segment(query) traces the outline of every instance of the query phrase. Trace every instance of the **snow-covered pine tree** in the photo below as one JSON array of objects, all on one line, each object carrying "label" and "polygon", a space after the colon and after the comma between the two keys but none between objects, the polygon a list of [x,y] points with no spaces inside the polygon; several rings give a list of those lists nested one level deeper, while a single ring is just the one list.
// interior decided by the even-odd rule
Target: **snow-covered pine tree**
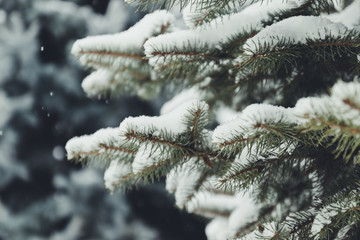
[{"label": "snow-covered pine tree", "polygon": [[170,11],[158,10],[149,14],[127,31],[118,34],[89,37],[75,42],[72,51],[82,64],[94,70],[83,82],[82,87],[89,96],[114,96],[122,92],[135,94],[148,100],[164,90],[184,89],[162,107],[159,117],[128,117],[116,128],[101,129],[93,134],[74,138],[68,141],[66,148],[68,159],[107,167],[104,178],[106,187],[112,191],[165,176],[167,190],[175,195],[177,207],[210,219],[205,232],[209,239],[359,239],[360,203],[359,194],[360,172],[360,84],[358,79],[360,64],[360,1],[296,0],[249,1],[243,0],[172,0],[166,1],[134,0],[140,9],[150,9],[164,5],[172,9],[178,7],[183,13],[183,25]]}]

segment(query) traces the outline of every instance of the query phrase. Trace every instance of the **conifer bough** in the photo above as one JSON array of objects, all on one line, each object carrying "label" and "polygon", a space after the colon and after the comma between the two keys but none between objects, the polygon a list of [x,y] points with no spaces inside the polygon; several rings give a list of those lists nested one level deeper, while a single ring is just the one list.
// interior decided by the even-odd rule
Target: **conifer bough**
[{"label": "conifer bough", "polygon": [[126,93],[150,100],[168,89],[184,89],[161,108],[161,115],[156,117],[128,117],[116,128],[101,129],[93,134],[72,138],[66,145],[68,160],[105,167],[105,186],[112,191],[155,180],[166,175],[166,189],[175,195],[177,207],[210,219],[205,232],[209,240],[238,239],[356,239],[360,237],[360,203],[359,194],[360,172],[360,83],[358,77],[360,69],[360,0],[335,2],[319,0],[228,1],[206,0],[158,1],[140,0],[134,1],[141,10],[164,5],[182,11],[183,19],[178,18],[169,11],[156,10],[148,14],[134,26],[122,33],[89,37],[75,42],[72,51],[82,64],[94,71],[82,83],[84,91],[90,96],[111,97]]}]

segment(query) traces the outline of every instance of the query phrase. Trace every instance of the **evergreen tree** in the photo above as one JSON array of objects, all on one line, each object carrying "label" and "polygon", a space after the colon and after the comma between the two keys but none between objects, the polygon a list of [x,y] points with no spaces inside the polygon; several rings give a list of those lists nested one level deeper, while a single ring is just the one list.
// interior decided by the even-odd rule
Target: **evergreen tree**
[{"label": "evergreen tree", "polygon": [[360,1],[294,0],[251,1],[239,0],[174,0],[164,1],[136,0],[136,5],[142,10],[164,7],[182,10],[183,23],[171,12],[164,10],[153,11],[128,30],[117,34],[88,37],[74,43],[72,52],[82,64],[94,71],[81,84],[88,96],[113,97],[123,93],[132,94],[150,100],[164,91],[177,94],[174,98],[163,105],[160,116],[154,117],[143,116],[126,118],[117,128],[101,129],[93,134],[73,138],[66,143],[67,157],[82,163],[106,167],[104,178],[106,187],[112,191],[148,182],[166,175],[166,189],[175,196],[177,206],[191,213],[202,215],[210,220],[206,228],[207,239],[360,239],[360,201],[359,197],[360,169],[360,84],[358,78],[360,67]]}]

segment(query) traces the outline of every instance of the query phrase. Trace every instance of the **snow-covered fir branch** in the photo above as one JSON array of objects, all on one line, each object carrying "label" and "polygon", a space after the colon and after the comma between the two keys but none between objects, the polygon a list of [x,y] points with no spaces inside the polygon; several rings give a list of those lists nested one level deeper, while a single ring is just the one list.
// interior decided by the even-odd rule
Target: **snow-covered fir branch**
[{"label": "snow-covered fir branch", "polygon": [[[147,16],[156,19],[147,24],[158,31],[142,31],[136,25],[126,32],[113,36],[102,36],[81,40],[74,45],[73,51],[84,65],[97,69],[82,83],[88,94],[93,95],[117,88],[134,89],[140,97],[156,96],[163,85],[169,85],[180,93],[163,106],[160,116],[151,117],[145,116],[126,118],[118,128],[105,130],[107,137],[93,135],[73,139],[68,142],[68,158],[87,158],[102,162],[98,155],[105,155],[110,164],[105,175],[105,186],[111,190],[157,179],[166,175],[166,189],[174,194],[177,207],[210,219],[206,232],[208,239],[344,239],[359,236],[358,199],[359,184],[360,118],[360,85],[359,80],[360,38],[359,19],[355,15],[347,22],[342,15],[357,11],[359,0],[352,1],[343,6],[327,1],[224,1],[211,0],[197,1],[140,1],[134,1],[141,10],[165,4],[170,8],[177,4],[184,12],[185,30],[173,26],[176,21],[166,12],[156,11]],[[133,34],[145,34],[141,41],[119,40]],[[91,57],[86,51],[102,51],[104,56]],[[117,153],[117,148],[126,149],[126,153]],[[142,92],[144,86],[155,86]],[[137,24],[146,26],[144,19]],[[139,81],[141,75],[148,80]]]}]

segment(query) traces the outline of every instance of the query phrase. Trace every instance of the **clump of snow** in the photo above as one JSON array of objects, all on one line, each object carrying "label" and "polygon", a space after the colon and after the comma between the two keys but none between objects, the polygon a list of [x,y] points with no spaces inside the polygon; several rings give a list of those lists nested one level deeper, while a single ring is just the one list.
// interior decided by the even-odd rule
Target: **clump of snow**
[{"label": "clump of snow", "polygon": [[338,81],[333,87],[331,91],[331,95],[334,97],[339,99],[343,101],[350,100],[355,104],[360,107],[360,97],[359,99],[360,93],[360,83],[356,81],[346,83],[342,81]]},{"label": "clump of snow", "polygon": [[104,177],[105,183],[105,187],[111,191],[114,191],[116,188],[116,186],[120,185],[122,180],[127,180],[127,178],[133,174],[132,171],[131,164],[114,160],[110,163],[110,165],[105,172]]},{"label": "clump of snow", "polygon": [[329,206],[323,208],[322,211],[317,214],[314,220],[311,228],[311,232],[314,236],[318,234],[325,226],[331,223],[331,218],[335,216],[339,213],[336,209],[335,211],[336,208]]},{"label": "clump of snow", "polygon": [[196,193],[194,197],[189,201],[186,207],[189,212],[198,214],[207,217],[212,218],[216,217],[220,215],[226,215],[231,213],[236,208],[239,203],[238,199],[231,195],[221,194],[217,194],[203,191]]},{"label": "clump of snow", "polygon": [[218,108],[217,108],[215,113],[216,119],[219,124],[224,124],[233,120],[238,117],[239,117],[240,113],[235,111],[231,108],[226,106],[222,106]]},{"label": "clump of snow", "polygon": [[100,69],[98,70],[93,72],[84,79],[81,85],[83,89],[89,97],[90,96],[94,96],[98,95],[99,92],[104,91],[109,89],[109,86],[111,89],[111,82],[113,79],[113,73],[105,69]]},{"label": "clump of snow", "polygon": [[207,224],[205,231],[206,235],[208,240],[222,240],[227,239],[228,236],[227,231],[228,224],[228,220],[227,218],[219,217],[218,218],[214,218],[211,222]]},{"label": "clump of snow", "polygon": [[266,43],[268,47],[273,48],[281,41],[285,39],[286,40],[293,44],[299,44],[297,43],[305,44],[307,41],[307,39],[317,40],[321,40],[330,35],[334,38],[338,37],[342,37],[348,30],[344,24],[340,23],[334,23],[329,20],[322,17],[314,16],[295,16],[283,20],[279,22],[265,28],[253,37],[247,40],[245,44],[245,54],[251,55],[258,52],[258,48],[259,44],[263,45]]},{"label": "clump of snow", "polygon": [[110,146],[111,145],[116,144],[120,145],[119,130],[118,128],[104,128],[106,129],[101,129],[94,133],[90,135],[85,135],[73,138],[68,141],[65,147],[67,154],[67,159],[81,158],[86,157],[93,152],[101,153],[106,150],[101,146],[102,144]]},{"label": "clump of snow", "polygon": [[312,118],[316,118],[317,115],[322,113],[327,112],[328,107],[332,105],[334,100],[327,96],[322,98],[312,97],[303,98],[298,100],[294,109],[294,114],[295,114],[300,117]]},{"label": "clump of snow", "polygon": [[110,34],[97,36],[93,36],[78,40],[75,42],[71,51],[75,56],[82,56],[82,54],[86,59],[86,55],[83,54],[89,51],[116,52],[114,53],[126,52],[130,52],[134,51],[141,52],[141,48],[146,39],[158,34],[162,33],[167,25],[166,31],[170,31],[173,20],[173,16],[165,10],[159,10],[152,13],[148,14],[136,24],[134,26],[123,32],[115,34]]},{"label": "clump of snow", "polygon": [[344,227],[339,230],[337,235],[335,239],[336,240],[340,240],[345,239],[346,235],[352,227],[353,227],[354,223],[351,223],[351,224]]},{"label": "clump of snow", "polygon": [[144,170],[150,167],[155,166],[163,161],[167,160],[165,156],[167,151],[162,151],[159,146],[159,148],[153,149],[149,146],[145,144],[142,144],[138,150],[136,155],[132,164],[133,173],[136,174],[140,173]]},{"label": "clump of snow", "polygon": [[175,136],[187,131],[188,127],[184,119],[191,109],[201,109],[205,112],[208,108],[208,106],[204,101],[191,100],[184,103],[169,113],[161,116],[149,117],[150,116],[129,117],[124,120],[120,125],[120,130],[123,140],[126,140],[126,133],[133,131],[142,133],[151,132],[153,136],[158,136],[164,133],[169,133]]},{"label": "clump of snow", "polygon": [[[327,14],[322,14],[321,16],[330,20],[333,22],[343,23],[345,25],[350,28],[360,24],[360,13],[359,15],[360,9],[360,0],[355,0],[344,9],[340,8],[341,9],[336,9],[339,11],[326,15]],[[334,3],[337,2],[337,3],[342,2],[343,4],[343,1],[334,1]],[[335,5],[336,6],[339,4]]]},{"label": "clump of snow", "polygon": [[189,101],[190,100],[203,100],[203,97],[204,93],[203,93],[196,87],[192,87],[192,88],[185,90],[178,94],[169,101],[165,103],[162,107],[160,111],[161,115],[167,114],[168,113],[172,111],[185,102]]},{"label": "clump of snow", "polygon": [[[148,63],[143,58],[143,51],[142,46],[147,39],[157,35],[172,31],[174,18],[171,14],[164,10],[159,10],[147,15],[132,27],[125,31],[120,33],[94,36],[87,37],[76,41],[73,45],[71,52],[74,55],[79,58],[80,64],[92,67],[96,69],[108,69],[115,73],[123,71],[123,68],[128,68],[137,69]],[[90,85],[94,86],[93,82],[95,77],[98,78],[100,73],[90,76],[91,81],[88,79],[92,84]],[[101,86],[106,83],[110,83],[108,79],[98,86]]]},{"label": "clump of snow", "polygon": [[260,204],[256,203],[249,193],[244,193],[246,194],[241,194],[236,197],[237,200],[239,205],[237,207],[231,214],[229,218],[228,234],[231,236],[235,236],[242,228],[246,227],[246,225],[251,223],[257,221],[258,219],[260,208]]},{"label": "clump of snow", "polygon": [[300,121],[292,114],[292,109],[288,109],[283,107],[264,104],[252,104],[243,110],[241,116],[225,124],[219,126],[214,130],[213,139],[213,143],[219,143],[231,140],[235,133],[245,138],[251,136],[258,131],[262,131],[265,129],[260,129],[256,126],[260,124],[275,124],[279,123],[296,124]]},{"label": "clump of snow", "polygon": [[260,209],[260,205],[253,200],[249,193],[242,192],[235,195],[230,195],[216,194],[208,192],[201,192],[196,194],[194,199],[190,201],[187,207],[188,211],[203,215],[209,217],[214,218],[208,225],[206,228],[206,235],[212,239],[232,239],[248,225],[258,220]]},{"label": "clump of snow", "polygon": [[166,183],[166,189],[171,193],[175,193],[176,205],[180,208],[184,208],[186,204],[205,181],[203,178],[205,167],[204,163],[199,163],[197,159],[190,159],[190,160],[178,167],[174,168],[167,174]]},{"label": "clump of snow", "polygon": [[255,143],[254,146],[250,147],[250,146],[243,147],[245,148],[241,151],[241,153],[236,156],[233,163],[234,166],[238,166],[239,164],[241,165],[245,165],[249,163],[250,162],[256,161],[258,159],[255,157],[260,157],[256,152],[255,150],[257,147]]}]

